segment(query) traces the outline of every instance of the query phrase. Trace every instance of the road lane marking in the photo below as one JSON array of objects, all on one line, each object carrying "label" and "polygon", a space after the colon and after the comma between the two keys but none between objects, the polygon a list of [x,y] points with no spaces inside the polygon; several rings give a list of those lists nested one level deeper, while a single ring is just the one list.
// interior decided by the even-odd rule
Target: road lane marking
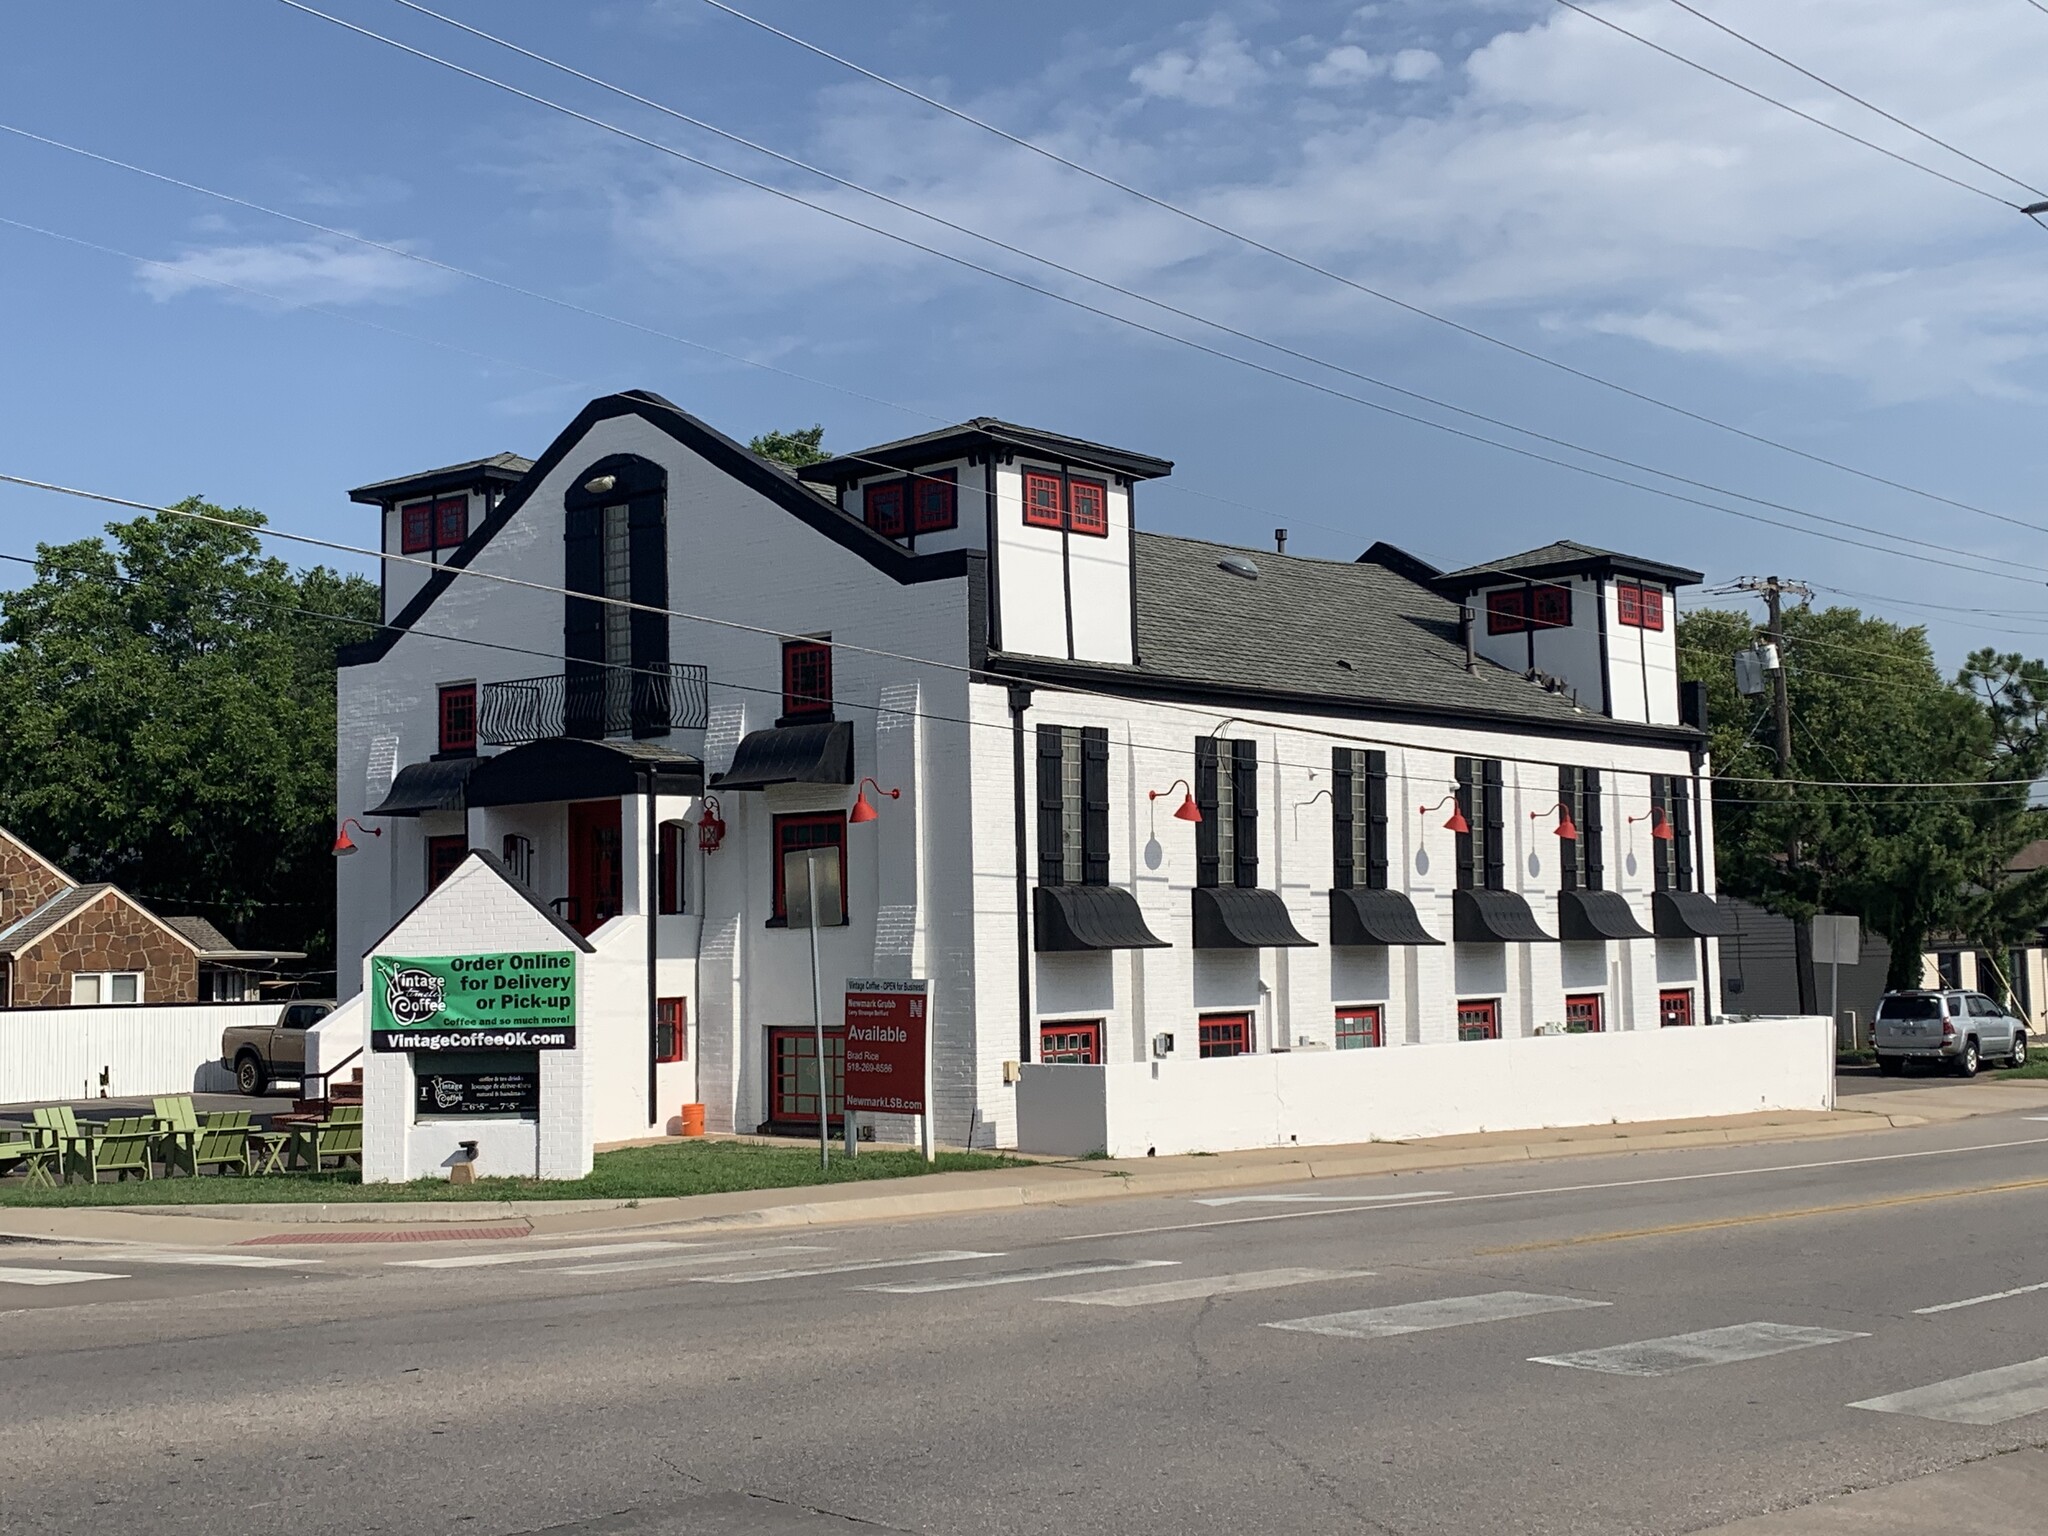
[{"label": "road lane marking", "polygon": [[1447,1196],[1453,1192],[1438,1190],[1419,1190],[1378,1195],[1288,1194],[1243,1195],[1197,1198],[1193,1203],[1207,1207],[1217,1207],[1241,1204],[1268,1203],[1333,1203],[1356,1204],[1362,1200],[1389,1201],[1412,1200]]},{"label": "road lane marking", "polygon": [[1087,1292],[1040,1298],[1046,1301],[1095,1306],[1132,1307],[1267,1290],[1305,1284],[1373,1277],[1372,1271],[1305,1268],[1284,1268],[1205,1277],[1193,1277]]},{"label": "road lane marking", "polygon": [[49,1286],[107,1280],[129,1279],[128,1275],[82,1270],[58,1270],[34,1268],[0,1268],[0,1283],[34,1286]]},{"label": "road lane marking", "polygon": [[[1819,1170],[2016,1148],[2048,1146],[2048,1136],[2006,1142],[1914,1151],[1748,1169],[1717,1170],[1626,1180],[1450,1196],[1411,1202],[1416,1206],[1457,1204],[1606,1191],[1700,1181]],[[1051,1239],[1058,1242],[1098,1241],[1239,1225],[1301,1220],[1395,1207],[1380,1197],[1360,1196],[1356,1205],[1223,1218],[1072,1235]]]},{"label": "road lane marking", "polygon": [[786,1255],[823,1253],[832,1251],[827,1245],[785,1245],[712,1253],[692,1254],[581,1265],[543,1271],[543,1273],[588,1276],[643,1272],[780,1258]]},{"label": "road lane marking", "polygon": [[2048,1290],[2048,1282],[2041,1282],[1951,1302],[1915,1309],[1915,1315],[1932,1315]]},{"label": "road lane marking", "polygon": [[1314,1333],[1336,1337],[1377,1338],[1504,1320],[1551,1312],[1611,1306],[1611,1302],[1514,1291],[1503,1291],[1327,1314],[1261,1324],[1266,1328]]},{"label": "road lane marking", "polygon": [[901,1258],[858,1261],[826,1266],[745,1272],[736,1274],[689,1276],[692,1283],[713,1284],[743,1284],[834,1275],[899,1267],[906,1267],[1006,1257],[1003,1253],[966,1250],[947,1250]]},{"label": "road lane marking", "polygon": [[864,1291],[894,1294],[921,1294],[1045,1281],[1094,1274],[1118,1272],[1177,1265],[1179,1260],[1137,1259],[1039,1268],[997,1274],[931,1281],[895,1282],[856,1287]]},{"label": "road lane marking", "polygon": [[2034,1360],[1959,1377],[1918,1388],[1852,1403],[1849,1407],[1876,1412],[1898,1414],[1964,1425],[1991,1426],[2048,1409],[2048,1356]]},{"label": "road lane marking", "polygon": [[1531,1362],[1626,1376],[1659,1377],[1698,1367],[1723,1365],[1868,1337],[1866,1333],[1762,1322],[1752,1322],[1672,1336],[1550,1356],[1530,1357]]},{"label": "road lane marking", "polygon": [[319,1257],[282,1257],[251,1254],[192,1252],[122,1252],[107,1256],[116,1262],[199,1266],[203,1267],[276,1268],[294,1268],[325,1262]]},{"label": "road lane marking", "polygon": [[661,1241],[642,1241],[565,1248],[455,1255],[404,1261],[387,1261],[388,1267],[412,1267],[434,1269],[454,1269],[548,1262],[554,1260],[679,1250],[702,1247],[702,1244]]}]

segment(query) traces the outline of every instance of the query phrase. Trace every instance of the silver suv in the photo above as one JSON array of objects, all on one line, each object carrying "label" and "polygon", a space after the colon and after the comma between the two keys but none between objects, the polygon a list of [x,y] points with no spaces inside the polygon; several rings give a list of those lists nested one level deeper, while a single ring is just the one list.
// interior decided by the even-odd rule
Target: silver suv
[{"label": "silver suv", "polygon": [[1949,1068],[1963,1076],[1974,1076],[1983,1058],[1999,1059],[2012,1066],[2025,1064],[2027,1049],[2027,1022],[1982,994],[1974,992],[1911,990],[1884,994],[1873,1021],[1873,1044],[1882,1074],[1899,1075],[1912,1060]]}]

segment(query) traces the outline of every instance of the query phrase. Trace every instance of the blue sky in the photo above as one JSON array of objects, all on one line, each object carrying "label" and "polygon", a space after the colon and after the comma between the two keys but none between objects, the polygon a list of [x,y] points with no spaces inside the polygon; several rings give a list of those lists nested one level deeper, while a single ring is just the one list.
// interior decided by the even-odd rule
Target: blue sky
[{"label": "blue sky", "polygon": [[[1876,553],[1699,508],[1512,456],[1195,353],[884,241],[264,0],[15,0],[0,10],[0,121],[668,334],[568,311],[0,132],[0,218],[0,255],[0,469],[156,502],[193,494],[263,508],[281,528],[367,543],[373,522],[344,498],[348,485],[506,449],[535,454],[590,395],[651,387],[734,435],[821,421],[842,451],[985,413],[1171,457],[1178,471],[1140,499],[1144,525],[1262,546],[1284,524],[1297,551],[1350,558],[1379,537],[1456,566],[1565,536],[1694,565],[1716,580],[1772,571],[1856,594],[1862,607],[1931,626],[1946,661],[1977,643],[2048,652],[2048,231],[1705,79],[1548,1],[985,6],[757,0],[757,14],[1063,152],[1306,258],[1523,346],[1812,452],[2040,526],[2024,529],[1873,485],[1618,397],[1256,254],[881,89],[692,0],[444,0],[441,9],[628,88],[1070,266],[1322,359],[1546,433],[1775,502],[1929,541],[1945,552]],[[1702,9],[2000,168],[2048,184],[2048,15],[2016,0],[1703,0]],[[831,187],[381,0],[329,0],[326,10],[861,218],[1234,352],[1254,349]],[[1805,82],[1661,0],[1618,0],[1600,12],[1829,120],[2023,202],[2019,190]],[[93,530],[110,513],[0,487],[0,554]],[[1268,353],[1269,364],[1401,406],[1371,387]]]}]

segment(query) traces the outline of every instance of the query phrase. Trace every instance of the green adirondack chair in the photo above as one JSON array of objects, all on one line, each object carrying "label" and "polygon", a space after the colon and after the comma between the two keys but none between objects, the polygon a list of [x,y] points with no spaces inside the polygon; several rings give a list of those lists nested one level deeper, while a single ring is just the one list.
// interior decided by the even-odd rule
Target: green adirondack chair
[{"label": "green adirondack chair", "polygon": [[81,1134],[69,1143],[65,1157],[66,1175],[78,1172],[97,1185],[102,1173],[112,1173],[123,1181],[132,1174],[147,1179],[154,1178],[153,1153],[159,1134],[155,1117],[130,1117],[111,1120],[97,1133]]},{"label": "green adirondack chair", "polygon": [[363,1108],[359,1105],[338,1105],[332,1107],[327,1118],[318,1124],[299,1131],[294,1135],[294,1162],[314,1172],[323,1170],[325,1158],[335,1158],[337,1167],[351,1159],[360,1167],[363,1149]]},{"label": "green adirondack chair", "polygon": [[159,1127],[160,1154],[167,1178],[180,1169],[195,1177],[206,1167],[232,1168],[246,1175],[250,1170],[248,1143],[251,1127],[251,1112],[235,1111],[198,1115],[189,1096],[173,1096],[153,1100]]}]

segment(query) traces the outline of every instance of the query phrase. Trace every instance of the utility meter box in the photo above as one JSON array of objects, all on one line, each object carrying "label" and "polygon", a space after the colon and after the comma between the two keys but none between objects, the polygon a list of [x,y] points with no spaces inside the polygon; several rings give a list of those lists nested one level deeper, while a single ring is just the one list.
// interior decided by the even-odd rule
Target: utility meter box
[{"label": "utility meter box", "polygon": [[1154,1058],[1163,1058],[1173,1055],[1176,1037],[1171,1033],[1158,1033],[1151,1038],[1152,1054]]}]

